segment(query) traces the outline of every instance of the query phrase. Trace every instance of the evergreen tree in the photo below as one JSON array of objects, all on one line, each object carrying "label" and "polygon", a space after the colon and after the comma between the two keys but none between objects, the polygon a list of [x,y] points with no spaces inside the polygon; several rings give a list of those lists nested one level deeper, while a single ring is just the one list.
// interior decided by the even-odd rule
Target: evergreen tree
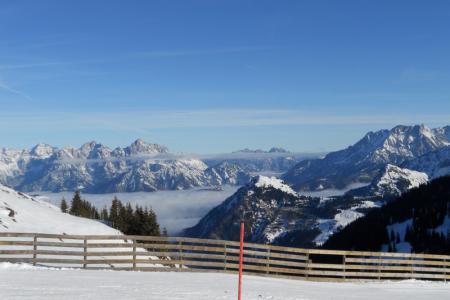
[{"label": "evergreen tree", "polygon": [[63,213],[67,213],[68,211],[68,205],[65,199],[66,198],[62,198],[60,205],[60,208]]},{"label": "evergreen tree", "polygon": [[[70,214],[77,216],[93,219],[100,219],[108,221],[112,227],[128,235],[141,235],[160,236],[160,229],[155,212],[151,209],[143,208],[137,205],[134,210],[130,203],[128,203],[124,206],[120,200],[116,197],[112,200],[109,210],[106,206],[99,212],[89,201],[81,199],[81,195],[79,191],[75,192],[75,193],[71,203]],[[62,203],[60,207],[64,207]],[[163,234],[167,234],[166,230]]]},{"label": "evergreen tree", "polygon": [[71,205],[69,212],[70,214],[81,217],[93,219],[100,219],[100,215],[97,210],[91,203],[86,200],[81,199],[81,195],[79,191],[76,191],[72,200]]},{"label": "evergreen tree", "polygon": [[121,205],[120,200],[117,199],[117,197],[114,197],[110,209],[109,218],[112,224],[112,227],[118,229],[119,221],[119,213],[120,207]]},{"label": "evergreen tree", "polygon": [[371,210],[366,216],[353,222],[331,237],[322,247],[326,249],[373,251],[379,251],[382,245],[387,245],[389,251],[396,251],[399,243],[403,241],[401,237],[392,230],[387,230],[388,226],[397,223],[412,222],[405,228],[404,241],[409,243],[413,253],[450,254],[450,233],[438,233],[434,229],[442,224],[449,214],[450,202],[450,176],[446,176],[435,179],[426,185],[413,189],[390,201],[384,206],[378,209]]},{"label": "evergreen tree", "polygon": [[70,214],[77,216],[80,216],[82,208],[82,201],[80,193],[80,191],[76,191],[74,194],[71,204],[70,210]]},{"label": "evergreen tree", "polygon": [[101,211],[100,215],[100,219],[105,220],[109,220],[109,216],[107,207],[105,206]]}]

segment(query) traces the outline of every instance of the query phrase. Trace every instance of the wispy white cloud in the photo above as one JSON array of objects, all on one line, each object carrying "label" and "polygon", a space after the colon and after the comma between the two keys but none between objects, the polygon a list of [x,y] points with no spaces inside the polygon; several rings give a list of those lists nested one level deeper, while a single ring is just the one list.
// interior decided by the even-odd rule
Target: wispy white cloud
[{"label": "wispy white cloud", "polygon": [[102,63],[110,61],[107,59],[94,59],[92,60],[85,60],[63,61],[45,61],[29,63],[17,64],[6,64],[0,65],[0,70],[13,70],[24,69],[43,68],[59,66],[76,65],[87,64]]},{"label": "wispy white cloud", "polygon": [[272,48],[266,47],[249,47],[244,46],[240,47],[218,48],[193,50],[186,50],[146,51],[127,53],[110,57],[99,58],[97,59],[79,60],[57,61],[50,61],[52,60],[12,64],[0,64],[0,70],[12,70],[23,69],[44,68],[71,65],[98,64],[134,60],[141,60],[162,58],[181,57],[199,56],[206,55],[228,54],[244,52],[259,51],[267,50]]},{"label": "wispy white cloud", "polygon": [[356,113],[350,114],[339,114],[315,112],[300,110],[288,110],[266,109],[255,110],[249,109],[240,109],[229,110],[218,110],[152,111],[104,112],[81,112],[77,113],[59,112],[31,113],[0,113],[0,126],[7,124],[15,124],[52,131],[78,129],[84,129],[109,130],[134,133],[140,135],[148,134],[151,130],[160,129],[207,128],[234,127],[267,126],[321,125],[376,125],[385,126],[401,124],[415,124],[419,123],[432,124],[446,124],[450,118],[450,114],[360,114]]},{"label": "wispy white cloud", "polygon": [[2,80],[0,80],[0,91],[2,90],[12,94],[14,94],[26,99],[32,101],[32,98],[27,94],[19,90],[14,88],[7,84]]},{"label": "wispy white cloud", "polygon": [[166,57],[189,56],[207,55],[222,54],[227,54],[236,53],[257,51],[261,51],[265,50],[272,49],[271,47],[265,47],[257,46],[253,47],[244,46],[240,47],[216,48],[209,49],[191,50],[160,51],[143,51],[134,53],[130,55],[136,58],[153,58]]}]

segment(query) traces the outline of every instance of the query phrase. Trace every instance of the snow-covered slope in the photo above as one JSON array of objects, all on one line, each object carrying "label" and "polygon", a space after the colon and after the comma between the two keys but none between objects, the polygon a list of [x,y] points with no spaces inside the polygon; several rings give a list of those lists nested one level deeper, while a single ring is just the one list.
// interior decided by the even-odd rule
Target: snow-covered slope
[{"label": "snow-covered slope", "polygon": [[243,185],[249,182],[250,176],[242,167],[237,164],[230,163],[226,161],[224,161],[216,165],[205,170],[205,174],[208,179],[209,184],[218,186],[227,185]]},{"label": "snow-covered slope", "polygon": [[449,239],[450,221],[450,176],[445,176],[433,180],[416,188],[406,192],[377,210],[373,210],[349,225],[339,232],[328,239],[323,247],[334,249],[348,249],[368,251],[390,251],[438,254],[448,254],[450,249]]},{"label": "snow-covered slope", "polygon": [[94,142],[87,143],[78,148],[65,148],[59,149],[48,145],[40,144],[29,150],[18,151],[3,149],[0,153],[0,182],[21,191],[50,191],[55,192],[81,190],[92,193],[149,191],[164,190],[176,190],[225,184],[242,184],[247,182],[248,176],[244,170],[232,164],[225,164],[209,167],[202,160],[170,154],[166,147],[160,145],[147,143],[142,140],[137,140],[129,146],[112,150],[101,144]]},{"label": "snow-covered slope", "polygon": [[119,235],[120,232],[97,221],[77,217],[61,212],[60,209],[46,202],[35,199],[25,194],[16,191],[10,188],[0,185],[0,231],[5,232],[32,232],[62,234],[80,234]]},{"label": "snow-covered slope", "polygon": [[[235,274],[169,272],[136,272],[99,270],[58,270],[46,269],[29,266],[0,264],[0,298],[5,299],[53,300],[69,299],[71,300],[88,299],[106,300],[121,299],[148,300],[173,300],[177,299],[192,300],[233,300],[237,298],[237,278]],[[243,290],[242,299],[249,300],[352,300],[358,299],[371,300],[391,299],[400,300],[445,300],[449,298],[450,288],[449,283],[412,280],[395,282],[391,281],[375,282],[317,282],[301,280],[262,277],[245,275],[243,279]]]},{"label": "snow-covered slope", "polygon": [[429,177],[431,179],[443,176],[450,174],[450,146],[447,146],[423,155],[415,159],[406,162],[401,166],[403,167],[415,170],[426,173]]},{"label": "snow-covered slope", "polygon": [[377,184],[377,187],[383,192],[379,192],[380,195],[387,193],[383,191],[388,190],[389,193],[394,194],[400,195],[403,191],[399,185],[404,185],[406,190],[416,187],[427,182],[428,178],[427,174],[407,169],[403,169],[393,165],[389,164],[386,167],[386,168],[384,173]]},{"label": "snow-covered slope", "polygon": [[[39,233],[69,235],[122,235],[121,232],[98,221],[74,216],[66,213],[62,213],[60,209],[46,202],[39,200],[7,187],[0,185],[0,232],[14,232]],[[114,240],[102,240],[98,243],[129,243],[130,241],[116,239]],[[39,246],[39,250],[61,250],[61,247],[45,246]],[[15,249],[17,248],[22,249],[21,246],[14,246],[2,245],[1,250]],[[151,256],[137,256],[138,259],[149,260],[157,259]],[[104,252],[109,252],[111,248],[105,248],[97,247],[95,251]],[[109,256],[90,256],[90,259],[107,259]],[[55,258],[51,254],[45,255],[40,254],[40,258]],[[64,243],[74,241],[63,239],[53,239],[56,241]],[[116,248],[115,251],[127,251],[127,248]],[[157,264],[152,265],[146,264],[140,264],[146,266],[163,267]],[[83,251],[83,249],[74,247],[70,250],[77,251]],[[120,258],[129,259],[129,256],[117,256],[116,254],[115,258]],[[105,266],[102,264],[93,264],[92,267],[100,267]],[[65,256],[65,258],[71,258],[80,259],[77,256]],[[138,253],[146,249],[137,248]],[[26,255],[22,255],[23,258],[30,258]],[[2,254],[2,258],[9,257]],[[27,238],[21,238],[22,241]]]},{"label": "snow-covered slope", "polygon": [[384,202],[376,202],[368,200],[364,200],[353,204],[349,207],[343,208],[336,208],[335,214],[332,218],[326,219],[317,219],[317,227],[321,232],[315,237],[313,241],[315,245],[320,246],[324,244],[329,238],[329,237],[338,232],[356,220],[364,216],[364,213],[366,210],[382,206]]},{"label": "snow-covered slope", "polygon": [[346,194],[358,196],[369,196],[373,195],[383,197],[393,197],[398,196],[409,189],[417,187],[428,182],[428,174],[403,168],[394,165],[388,164],[372,182],[370,185],[350,191]]},{"label": "snow-covered slope", "polygon": [[[448,127],[432,129],[422,125],[414,126],[397,126],[389,130],[382,130],[375,132],[370,132],[357,143],[343,150],[331,153],[320,159],[302,161],[281,177],[296,190],[312,190],[332,188],[344,188],[351,183],[362,182],[370,183],[388,163],[397,166],[431,152],[441,149],[450,145]],[[418,169],[411,167],[406,167],[414,170]]]}]

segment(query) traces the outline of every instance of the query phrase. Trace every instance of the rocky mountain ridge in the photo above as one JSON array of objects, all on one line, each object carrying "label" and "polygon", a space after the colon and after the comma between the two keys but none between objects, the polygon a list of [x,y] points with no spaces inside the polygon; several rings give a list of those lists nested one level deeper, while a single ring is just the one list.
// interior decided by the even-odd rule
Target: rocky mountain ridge
[{"label": "rocky mountain ridge", "polygon": [[78,148],[57,148],[42,143],[29,150],[13,150],[1,149],[0,154],[0,182],[12,186],[21,191],[51,191],[55,192],[80,190],[93,193],[146,191],[187,189],[192,187],[215,186],[226,184],[245,184],[249,179],[247,172],[238,165],[226,163],[221,163],[216,166],[209,166],[199,159],[179,156],[170,153],[166,147],[156,144],[147,143],[142,140],[138,139],[128,147],[111,149],[101,144],[94,142],[87,143]]},{"label": "rocky mountain ridge", "polygon": [[[331,188],[342,189],[355,182],[370,184],[383,171],[388,164],[403,167],[420,172],[425,166],[420,166],[420,161],[413,165],[407,163],[428,154],[440,151],[450,146],[450,126],[432,129],[423,125],[407,126],[400,125],[388,130],[382,130],[368,133],[359,141],[346,149],[329,153],[323,159],[303,160],[281,177],[297,191],[312,191]],[[446,155],[449,151],[443,151],[442,156]]]},{"label": "rocky mountain ridge", "polygon": [[322,244],[333,234],[363,215],[369,210],[382,204],[382,203],[366,199],[356,199],[352,197],[323,200],[317,198],[302,196],[297,193],[280,179],[263,176],[256,176],[246,185],[241,188],[222,203],[214,208],[193,227],[186,229],[183,234],[190,237],[238,240],[240,220],[244,220],[246,240],[252,242],[303,247],[312,247]]}]

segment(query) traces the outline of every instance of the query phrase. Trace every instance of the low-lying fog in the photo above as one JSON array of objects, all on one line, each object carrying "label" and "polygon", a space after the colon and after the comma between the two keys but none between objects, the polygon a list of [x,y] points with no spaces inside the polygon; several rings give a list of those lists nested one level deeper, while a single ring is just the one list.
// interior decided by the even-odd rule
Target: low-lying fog
[{"label": "low-lying fog", "polygon": [[[133,205],[137,205],[151,207],[156,212],[160,225],[167,228],[169,234],[176,235],[183,229],[194,225],[211,209],[222,202],[236,191],[240,187],[232,186],[223,186],[222,190],[193,189],[189,190],[173,191],[142,192],[126,193],[98,194],[82,194],[82,198],[90,202],[100,209],[106,206],[110,206],[112,199],[116,196],[124,203],[130,202]],[[63,197],[70,203],[73,196],[73,192],[63,192],[59,193],[39,192],[36,198],[47,201],[59,207],[60,202]]]},{"label": "low-lying fog", "polygon": [[[212,209],[234,193],[240,187],[227,185],[222,187],[222,190],[216,190],[200,188],[187,190],[149,192],[120,193],[102,194],[82,194],[82,198],[89,201],[99,209],[103,208],[105,205],[109,207],[115,195],[124,203],[130,202],[133,205],[137,205],[151,207],[156,213],[161,227],[165,227],[171,235],[176,235],[183,229],[196,225],[201,218]],[[57,193],[43,192],[39,192],[37,198],[47,201],[59,207],[60,202],[63,197],[70,203],[73,196],[73,192],[63,192]],[[331,189],[312,192],[301,192],[299,194],[316,197],[326,197],[342,195],[348,190],[366,185],[361,183],[355,183],[342,190]]]}]

